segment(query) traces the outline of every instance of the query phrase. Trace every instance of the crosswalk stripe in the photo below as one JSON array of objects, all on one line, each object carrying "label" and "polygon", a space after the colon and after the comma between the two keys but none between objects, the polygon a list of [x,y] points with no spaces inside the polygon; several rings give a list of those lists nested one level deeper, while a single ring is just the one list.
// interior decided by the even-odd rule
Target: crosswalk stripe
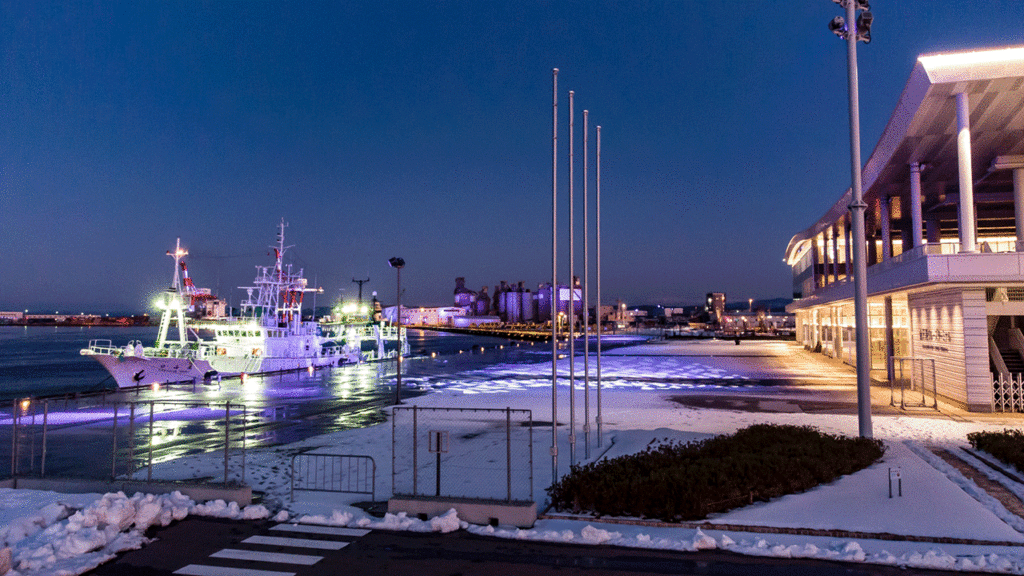
[{"label": "crosswalk stripe", "polygon": [[295,576],[296,572],[288,572],[237,568],[191,564],[173,572],[179,574],[189,576]]},{"label": "crosswalk stripe", "polygon": [[266,536],[260,536],[256,535],[243,540],[243,543],[252,544],[261,544],[291,547],[299,547],[330,550],[339,550],[348,545],[348,542],[342,542],[295,538]]},{"label": "crosswalk stripe", "polygon": [[254,551],[234,549],[225,549],[212,554],[211,557],[220,558],[289,564],[312,565],[323,558],[320,556],[293,554],[273,552]]},{"label": "crosswalk stripe", "polygon": [[271,527],[271,530],[287,531],[294,532],[314,534],[360,537],[365,536],[371,530],[316,525],[294,524],[279,524]]}]

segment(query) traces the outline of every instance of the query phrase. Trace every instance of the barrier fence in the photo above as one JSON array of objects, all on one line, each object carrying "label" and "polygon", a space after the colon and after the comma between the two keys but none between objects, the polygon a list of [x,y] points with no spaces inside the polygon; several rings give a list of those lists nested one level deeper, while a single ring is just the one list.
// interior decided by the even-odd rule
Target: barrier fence
[{"label": "barrier fence", "polygon": [[293,502],[295,490],[366,494],[371,495],[371,501],[375,501],[376,463],[372,457],[359,455],[325,454],[300,453],[293,456],[291,460],[291,498]]},{"label": "barrier fence", "polygon": [[531,410],[506,408],[502,409],[426,407],[393,407],[392,428],[392,485],[395,496],[427,496],[512,501],[533,501],[533,423]]},{"label": "barrier fence", "polygon": [[1001,374],[993,377],[993,410],[1001,412],[1024,412],[1024,374],[1017,373],[1006,376]]},{"label": "barrier fence", "polygon": [[899,405],[902,410],[908,407],[923,407],[937,409],[937,386],[935,366],[935,360],[930,358],[890,357],[893,368],[893,378],[890,382],[891,406]]},{"label": "barrier fence", "polygon": [[[247,407],[239,403],[214,403],[183,401],[112,401],[98,397],[39,399],[26,398],[14,401],[5,409],[6,417],[0,416],[0,449],[9,448],[10,477],[71,477],[93,479],[131,479],[153,481],[153,464],[194,453],[219,451],[223,453],[223,483],[245,480]],[[237,463],[235,474],[231,472],[231,462]],[[187,427],[188,435],[181,433]]]}]

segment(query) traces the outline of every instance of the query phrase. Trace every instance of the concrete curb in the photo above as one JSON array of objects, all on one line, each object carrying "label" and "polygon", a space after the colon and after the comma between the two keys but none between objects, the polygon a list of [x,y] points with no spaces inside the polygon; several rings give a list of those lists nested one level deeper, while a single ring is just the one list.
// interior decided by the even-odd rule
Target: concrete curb
[{"label": "concrete curb", "polygon": [[1020,546],[1019,542],[981,540],[950,537],[922,536],[864,532],[833,529],[818,529],[710,523],[706,522],[682,522],[674,523],[652,520],[620,518],[603,518],[581,515],[555,514],[539,514],[537,519],[564,520],[573,520],[598,523],[658,527],[679,528],[722,531],[813,536],[847,539],[868,539],[873,540],[919,542],[946,544],[957,544],[981,546]]},{"label": "concrete curb", "polygon": [[123,492],[129,496],[137,492],[156,494],[164,494],[178,491],[197,502],[221,499],[230,502],[236,502],[241,508],[252,503],[252,488],[244,485],[236,486],[171,482],[113,481],[78,479],[34,478],[13,478],[0,482],[0,488],[43,490],[65,493],[94,493]]}]

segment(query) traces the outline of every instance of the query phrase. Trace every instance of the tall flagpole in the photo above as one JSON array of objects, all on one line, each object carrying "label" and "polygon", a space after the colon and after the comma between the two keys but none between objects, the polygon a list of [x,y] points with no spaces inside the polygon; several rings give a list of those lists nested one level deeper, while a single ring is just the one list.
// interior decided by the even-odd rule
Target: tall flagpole
[{"label": "tall flagpole", "polygon": [[568,324],[569,332],[569,373],[570,427],[568,436],[570,453],[570,465],[575,464],[575,373],[574,369],[575,361],[575,298],[574,237],[575,233],[574,226],[574,91],[569,91],[569,212],[569,238],[570,258]]},{"label": "tall flagpole", "polygon": [[552,138],[553,154],[552,177],[552,281],[551,285],[552,361],[552,442],[551,450],[552,462],[552,485],[556,482],[558,478],[557,439],[557,351],[558,347],[557,332],[557,132],[558,128],[557,119],[557,109],[558,105],[557,92],[557,80],[558,70],[556,67],[553,71],[553,134]]},{"label": "tall flagpole", "polygon": [[587,160],[588,154],[588,110],[583,110],[583,135],[584,151],[583,155],[584,211],[584,263],[583,286],[584,364],[584,421],[583,428],[585,444],[585,459],[590,460],[589,373],[589,226],[588,197],[588,164]]},{"label": "tall flagpole", "polygon": [[602,332],[601,319],[601,225],[600,185],[601,181],[600,175],[601,159],[601,128],[599,124],[596,128],[596,253],[596,276],[597,335],[596,346],[597,352],[596,377],[597,381],[596,398],[596,412],[597,444],[599,448],[603,445],[602,432],[602,414],[601,391],[602,386],[601,371],[601,336]]}]

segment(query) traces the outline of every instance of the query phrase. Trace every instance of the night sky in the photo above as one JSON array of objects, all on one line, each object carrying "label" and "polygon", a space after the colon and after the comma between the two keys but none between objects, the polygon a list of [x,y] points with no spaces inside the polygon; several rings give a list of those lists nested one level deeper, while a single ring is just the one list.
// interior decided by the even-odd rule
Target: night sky
[{"label": "night sky", "polygon": [[[781,259],[789,237],[813,223],[850,184],[845,44],[826,28],[843,9],[829,0],[780,3],[733,0],[652,2],[461,1],[327,2],[216,1],[58,2],[0,0],[0,310],[83,312],[154,311],[149,303],[171,280],[173,261],[164,254],[181,237],[192,278],[236,304],[260,264],[270,264],[277,222],[286,219],[290,261],[325,291],[318,304],[356,295],[353,278],[370,278],[364,289],[393,304],[396,280],[387,258],[402,256],[403,304],[450,305],[456,276],[465,276],[470,289],[523,280],[533,290],[551,274],[551,69],[559,67],[560,278],[568,276],[568,90],[576,91],[577,274],[583,274],[582,110],[590,110],[590,176],[594,176],[595,125],[602,125],[603,300],[643,304],[695,304],[708,291],[726,291],[730,301],[790,296],[792,275]],[[919,53],[1024,43],[1024,5],[1018,0],[876,0],[872,43],[859,45],[864,159],[868,157],[891,114]]]}]

